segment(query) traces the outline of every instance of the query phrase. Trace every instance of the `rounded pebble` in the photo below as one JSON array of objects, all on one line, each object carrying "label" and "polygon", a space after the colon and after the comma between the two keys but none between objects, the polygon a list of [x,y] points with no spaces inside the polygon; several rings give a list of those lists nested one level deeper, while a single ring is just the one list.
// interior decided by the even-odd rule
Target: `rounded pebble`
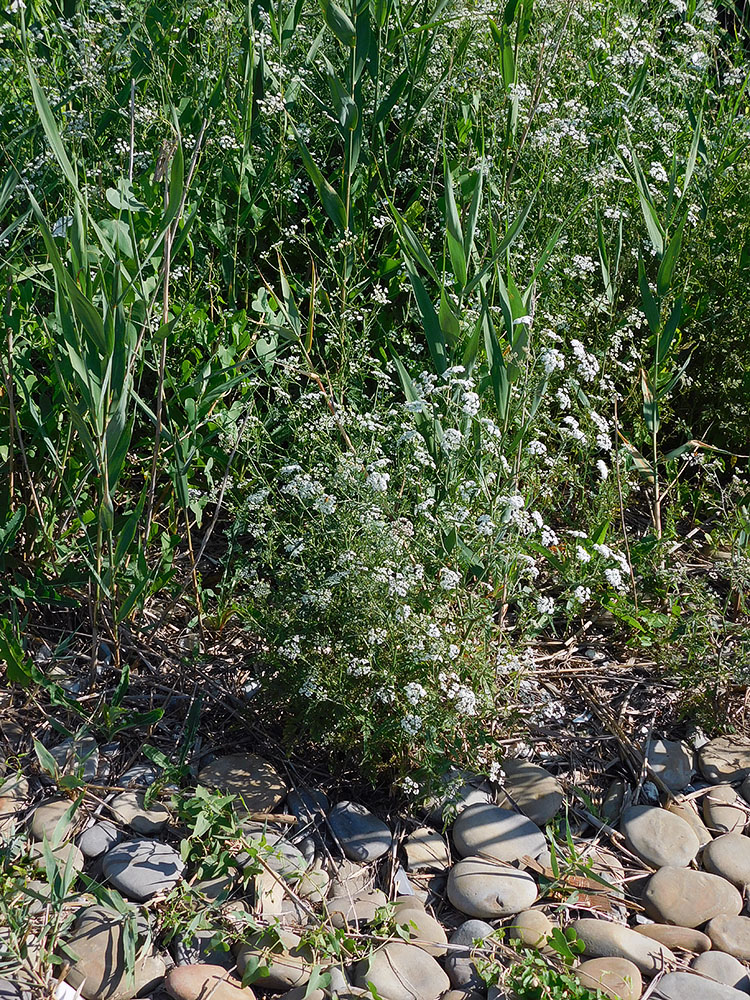
[{"label": "rounded pebble", "polygon": [[537,886],[532,876],[526,872],[498,864],[485,858],[470,857],[457,862],[450,871],[447,883],[447,894],[453,906],[469,916],[487,919],[508,916],[530,908],[537,898]]},{"label": "rounded pebble", "polygon": [[742,896],[732,884],[719,876],[709,873],[674,867],[664,867],[653,875],[646,886],[643,897],[648,915],[660,922],[674,924],[685,927],[697,928],[720,914],[738,915],[742,908]]},{"label": "rounded pebble", "polygon": [[718,951],[707,951],[694,959],[691,963],[691,969],[716,981],[743,991],[750,992],[750,979],[746,967],[731,955]]},{"label": "rounded pebble", "polygon": [[446,974],[434,958],[418,947],[404,943],[392,942],[374,951],[372,955],[358,963],[355,970],[355,984],[364,989],[374,989],[381,997],[393,1000],[435,1000],[451,987]]},{"label": "rounded pebble", "polygon": [[694,859],[699,849],[699,840],[689,824],[676,815],[664,809],[648,806],[634,806],[624,810],[620,827],[629,849],[646,863],[657,869],[669,865],[676,867],[687,867]]},{"label": "rounded pebble", "polygon": [[525,856],[536,858],[547,846],[544,834],[538,826],[526,817],[507,809],[490,804],[478,803],[465,809],[455,821],[452,834],[455,847],[461,857],[480,856],[503,862],[513,862]]},{"label": "rounded pebble", "polygon": [[125,842],[113,848],[104,855],[102,864],[103,876],[128,898],[140,902],[146,901],[158,892],[172,888],[180,879],[184,864],[179,854],[168,845],[155,841],[142,839]]},{"label": "rounded pebble", "polygon": [[626,959],[614,957],[586,960],[573,971],[584,986],[593,991],[599,990],[605,996],[614,1000],[639,1000],[642,989],[642,980],[640,972],[636,965]]}]

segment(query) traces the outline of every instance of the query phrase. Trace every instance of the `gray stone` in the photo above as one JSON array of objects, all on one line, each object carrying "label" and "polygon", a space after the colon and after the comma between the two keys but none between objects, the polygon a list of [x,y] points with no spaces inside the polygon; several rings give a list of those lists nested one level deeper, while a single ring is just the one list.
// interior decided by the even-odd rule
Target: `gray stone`
[{"label": "gray stone", "polygon": [[699,845],[701,848],[712,841],[712,836],[701,819],[696,809],[690,800],[679,801],[677,800],[672,800],[666,806],[667,811],[679,817],[689,824],[698,838]]},{"label": "gray stone", "polygon": [[590,959],[580,964],[574,971],[582,984],[590,990],[599,991],[606,997],[616,1000],[640,1000],[642,988],[642,980],[640,972],[636,965],[626,959],[615,957]]},{"label": "gray stone", "polygon": [[9,981],[4,979],[0,979],[0,1000],[21,1000],[22,996],[21,989]]},{"label": "gray stone", "polygon": [[348,859],[359,862],[370,862],[380,857],[391,849],[393,838],[391,831],[385,824],[361,804],[349,801],[343,801],[336,804],[330,813],[328,819],[331,828]]},{"label": "gray stone", "polygon": [[283,801],[287,793],[286,784],[273,766],[261,758],[251,754],[239,753],[218,758],[200,770],[198,776],[198,783],[207,788],[238,796],[239,803],[249,812],[270,812]]},{"label": "gray stone", "polygon": [[441,777],[441,784],[446,790],[431,797],[425,805],[426,819],[432,824],[438,827],[451,822],[469,805],[494,802],[492,790],[485,780],[468,772],[452,769]]},{"label": "gray stone", "polygon": [[610,824],[616,822],[619,818],[622,810],[627,784],[622,778],[615,778],[609,786],[601,807],[601,813],[604,820]]},{"label": "gray stone", "polygon": [[227,970],[233,970],[236,964],[232,950],[212,946],[216,934],[215,930],[209,929],[196,931],[192,938],[185,938],[177,939],[174,946],[175,959],[178,965],[185,966],[199,965],[206,963]]},{"label": "gray stone", "polygon": [[374,919],[377,910],[387,905],[388,900],[385,894],[379,889],[375,889],[356,896],[352,899],[345,897],[333,898],[328,901],[327,908],[331,924],[337,928],[342,928],[348,925],[356,929],[362,924],[366,924]]},{"label": "gray stone", "polygon": [[747,994],[725,985],[713,982],[693,973],[676,972],[670,973],[659,980],[654,991],[651,995],[652,1000],[747,1000]]},{"label": "gray stone", "polygon": [[729,881],[743,893],[746,886],[750,885],[750,837],[737,833],[729,833],[718,837],[706,846],[703,852],[702,859],[703,866],[707,871],[721,876]]},{"label": "gray stone", "polygon": [[175,1000],[202,1000],[210,995],[211,1000],[254,1000],[253,991],[248,987],[242,988],[241,983],[232,976],[227,976],[227,970],[220,966],[209,964],[187,964],[172,969],[166,977],[165,986],[167,993]]},{"label": "gray stone", "polygon": [[328,892],[329,898],[345,897],[350,898],[367,889],[371,888],[374,882],[374,873],[370,867],[363,865],[356,864],[346,858],[337,862],[336,869],[332,877]]},{"label": "gray stone", "polygon": [[[64,868],[70,865],[72,871],[79,872],[83,870],[84,864],[84,857],[78,848],[72,843],[65,843],[51,850],[52,855],[60,865]],[[40,868],[45,868],[46,862],[45,862],[43,845],[40,843],[33,843],[29,851],[29,857],[37,863]]]},{"label": "gray stone", "polygon": [[263,989],[277,992],[306,984],[309,980],[312,968],[311,957],[306,949],[300,947],[300,937],[287,929],[276,929],[272,932],[259,933],[251,937],[246,944],[241,945],[237,953],[237,966],[239,975],[243,975],[250,958],[262,958],[270,973],[260,981]]},{"label": "gray stone", "polygon": [[750,918],[741,916],[732,916],[724,914],[714,918],[706,925],[705,930],[716,950],[725,952],[742,961],[750,961]]},{"label": "gray stone", "polygon": [[710,792],[703,797],[703,815],[706,826],[714,835],[718,834],[733,833],[742,834],[748,820],[748,806],[730,784],[719,784],[712,788]]},{"label": "gray stone", "polygon": [[66,982],[75,989],[81,988],[81,995],[88,1000],[125,1000],[144,991],[156,988],[162,981],[165,973],[165,964],[161,958],[149,949],[137,958],[135,968],[135,984],[127,977],[123,936],[123,924],[119,916],[99,907],[88,907],[78,917],[73,926],[73,933],[67,942],[67,948],[76,958],[66,978]]},{"label": "gray stone", "polygon": [[672,741],[659,739],[651,742],[648,748],[647,759],[651,769],[672,792],[680,792],[689,784],[693,771],[693,752],[686,744],[680,741]]},{"label": "gray stone", "polygon": [[666,924],[659,924],[654,923],[643,925],[633,928],[636,932],[659,942],[670,949],[680,949],[699,954],[711,949],[712,945],[710,938],[705,934],[695,929]]},{"label": "gray stone", "polygon": [[118,785],[125,788],[140,787],[145,787],[150,785],[157,780],[159,773],[158,769],[152,764],[136,764],[124,772],[120,777],[118,781]]},{"label": "gray stone", "polygon": [[691,969],[715,981],[738,989],[746,993],[750,992],[750,979],[746,967],[731,955],[720,951],[707,951],[691,961]]},{"label": "gray stone", "polygon": [[445,970],[453,987],[459,987],[465,990],[480,990],[484,988],[484,984],[471,957],[475,941],[484,939],[493,933],[493,927],[484,921],[476,919],[470,919],[461,924],[454,932],[449,939],[451,944],[462,946],[462,950],[450,949],[444,961]]},{"label": "gray stone", "polygon": [[521,814],[490,804],[480,803],[467,807],[455,821],[452,832],[453,842],[460,857],[479,856],[502,862],[511,862],[526,856],[535,858],[547,847],[544,835],[537,825]]},{"label": "gray stone", "polygon": [[122,843],[106,853],[103,858],[102,867],[104,878],[112,884],[129,899],[141,902],[148,900],[158,892],[171,889],[180,879],[184,864],[179,854],[168,845],[150,840],[140,839]]},{"label": "gray stone", "polygon": [[668,865],[675,867],[686,867],[694,860],[699,848],[698,838],[688,823],[676,815],[664,809],[648,806],[632,806],[624,811],[620,827],[629,849],[649,865],[658,868]]},{"label": "gray stone", "polygon": [[[308,867],[308,861],[297,847],[275,830],[265,827],[260,824],[244,823],[242,827],[245,838],[249,846],[255,849],[268,867],[290,881],[298,879]],[[241,852],[236,859],[243,868],[256,863],[254,852]]]},{"label": "gray stone", "polygon": [[557,779],[547,769],[523,759],[509,758],[502,763],[505,776],[503,786],[508,802],[500,801],[500,805],[513,804],[528,818],[538,825],[542,826],[551,820],[558,812],[563,802],[564,796],[563,788]]},{"label": "gray stone", "polygon": [[302,897],[314,903],[321,903],[327,896],[331,880],[329,872],[317,865],[305,870],[294,887],[297,893]]},{"label": "gray stone", "polygon": [[531,909],[516,914],[507,926],[508,935],[511,940],[518,941],[523,947],[541,949],[546,945],[547,940],[553,929],[553,925],[545,913],[538,909]]},{"label": "gray stone", "polygon": [[442,836],[426,827],[422,827],[412,833],[404,842],[408,871],[418,871],[424,869],[444,870],[449,867],[450,862],[447,846]]},{"label": "gray stone", "polygon": [[409,935],[409,942],[414,944],[434,957],[440,957],[445,955],[447,951],[447,936],[441,924],[421,907],[415,906],[416,900],[409,900],[405,907],[403,903],[396,905],[395,919],[397,924],[405,928]]},{"label": "gray stone", "polygon": [[736,915],[742,910],[742,898],[736,888],[729,882],[717,875],[683,868],[665,867],[655,873],[649,880],[643,895],[644,902],[648,915],[660,922],[695,928],[721,914]]},{"label": "gray stone", "polygon": [[121,832],[109,820],[102,820],[82,832],[77,839],[77,845],[86,858],[93,859],[101,856],[121,841]]},{"label": "gray stone", "polygon": [[365,989],[375,989],[380,996],[392,1000],[436,1000],[451,987],[449,979],[437,961],[420,948],[405,943],[391,942],[375,951],[367,958],[358,963],[355,970],[355,985]]},{"label": "gray stone", "polygon": [[537,886],[533,878],[527,872],[480,857],[467,857],[455,864],[448,875],[447,894],[453,906],[469,916],[484,919],[492,919],[511,915],[530,908],[537,899]]},{"label": "gray stone", "polygon": [[584,955],[588,958],[623,958],[633,963],[643,975],[653,976],[663,968],[676,965],[676,959],[672,951],[657,942],[638,934],[625,925],[604,920],[584,918],[573,922],[572,927],[585,947]]},{"label": "gray stone", "polygon": [[[41,842],[46,838],[49,842],[53,843],[54,835],[66,811],[71,807],[72,803],[70,799],[61,797],[46,800],[36,807],[31,815],[29,825],[30,831],[35,840]],[[59,841],[64,841],[71,827],[72,818],[65,823],[61,825]]]},{"label": "gray stone", "polygon": [[322,824],[330,808],[330,804],[326,795],[321,791],[302,786],[297,787],[288,792],[286,804],[287,808],[299,821],[303,825],[313,824],[318,825]]},{"label": "gray stone", "polygon": [[732,782],[740,782],[750,774],[750,739],[737,735],[719,737],[709,742],[700,748],[698,755],[700,769],[705,778],[712,783]]},{"label": "gray stone", "polygon": [[55,760],[61,773],[77,775],[87,782],[91,782],[96,778],[99,762],[99,750],[95,739],[91,737],[83,737],[77,740],[67,739],[57,746],[48,750]]},{"label": "gray stone", "polygon": [[151,803],[147,809],[144,803],[144,793],[136,790],[129,790],[119,794],[109,805],[118,822],[145,836],[149,836],[159,833],[165,826],[169,818],[169,812],[162,804],[157,801]]}]

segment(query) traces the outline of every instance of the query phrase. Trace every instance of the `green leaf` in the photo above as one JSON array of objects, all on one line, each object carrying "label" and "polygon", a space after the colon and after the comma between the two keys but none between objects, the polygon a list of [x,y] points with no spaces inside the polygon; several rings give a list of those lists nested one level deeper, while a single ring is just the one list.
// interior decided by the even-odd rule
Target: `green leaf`
[{"label": "green leaf", "polygon": [[319,0],[326,23],[337,39],[346,46],[353,46],[356,39],[356,32],[354,24],[344,10],[331,0]]},{"label": "green leaf", "polygon": [[321,172],[313,160],[305,144],[293,123],[293,129],[303,163],[317,191],[327,213],[341,233],[347,231],[347,215],[345,207],[341,199],[328,180],[324,178]]},{"label": "green leaf", "polygon": [[18,509],[9,517],[4,526],[0,527],[0,557],[2,557],[11,547],[26,516],[27,510],[26,505],[21,504]]},{"label": "green leaf", "polygon": [[35,738],[33,742],[36,755],[42,769],[54,779],[58,777],[59,768],[57,762],[50,752],[41,744],[39,740]]},{"label": "green leaf", "polygon": [[438,374],[442,374],[448,366],[448,359],[445,338],[432,302],[409,256],[404,256],[404,262],[414,291],[433,363]]},{"label": "green leaf", "polygon": [[641,368],[640,376],[641,378],[641,387],[643,399],[643,411],[644,419],[649,430],[653,434],[658,432],[660,424],[660,419],[658,402],[651,382],[645,369]]},{"label": "green leaf", "polygon": [[660,305],[654,297],[650,289],[643,260],[639,255],[638,272],[638,277],[641,296],[642,306],[652,333],[658,334],[660,326]]},{"label": "green leaf", "polygon": [[460,220],[454,194],[453,183],[450,168],[446,159],[444,170],[446,225],[446,237],[454,275],[462,287],[466,287],[467,279],[467,264],[464,249],[464,239]]},{"label": "green leaf", "polygon": [[683,185],[683,192],[687,191],[689,185],[694,171],[701,140],[703,113],[703,108],[701,108],[694,127],[693,137],[686,167]]},{"label": "green leaf", "polygon": [[115,187],[106,189],[106,198],[110,205],[119,211],[136,212],[147,210],[148,206],[144,203],[138,200],[133,190],[132,182],[127,178],[119,178]]},{"label": "green leaf", "polygon": [[7,681],[12,684],[16,683],[26,687],[32,682],[35,669],[33,663],[25,653],[20,643],[15,636],[12,623],[7,619],[0,619],[0,664],[5,664]]},{"label": "green leaf", "polygon": [[666,295],[671,286],[674,268],[681,249],[683,233],[687,217],[686,212],[669,242],[659,267],[657,275],[657,294],[662,297]]}]

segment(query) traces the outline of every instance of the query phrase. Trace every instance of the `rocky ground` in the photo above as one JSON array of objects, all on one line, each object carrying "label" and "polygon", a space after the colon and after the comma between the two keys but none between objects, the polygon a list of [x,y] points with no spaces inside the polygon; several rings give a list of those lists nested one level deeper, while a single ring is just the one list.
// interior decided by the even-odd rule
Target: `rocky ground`
[{"label": "rocky ground", "polygon": [[[189,1000],[281,995],[292,1000],[375,995],[383,1000],[479,1000],[489,992],[482,971],[507,967],[532,951],[560,963],[554,928],[573,928],[583,950],[575,971],[583,985],[620,1000],[739,1000],[750,995],[750,917],[745,907],[750,874],[750,837],[746,836],[750,796],[750,740],[735,736],[686,742],[651,739],[642,781],[635,786],[617,779],[598,812],[568,813],[568,798],[558,777],[527,759],[507,759],[499,784],[458,773],[420,812],[393,820],[387,803],[331,802],[322,789],[291,785],[280,768],[250,752],[202,756],[194,769],[196,785],[236,795],[241,835],[228,844],[234,862],[229,876],[202,880],[194,858],[180,856],[180,825],[164,796],[145,805],[144,792],[159,770],[143,759],[114,774],[111,748],[89,738],[51,745],[52,772],[7,769],[0,791],[0,832],[7,852],[27,837],[25,852],[48,873],[32,883],[5,880],[5,905],[22,906],[32,894],[40,937],[59,891],[47,865],[51,849],[71,886],[69,917],[53,947],[63,962],[56,971],[59,999],[126,1000],[136,996]],[[0,984],[1,1000],[44,995],[12,957],[16,945],[7,926],[0,933],[4,979]],[[137,954],[128,943],[126,920],[89,890],[100,884],[136,905]],[[164,947],[165,907],[175,886],[190,887],[178,934]],[[10,722],[2,727],[8,762],[25,733]],[[201,906],[229,931],[223,947],[213,929],[201,929]],[[265,964],[268,973],[242,989],[242,974]],[[511,997],[500,984],[489,986],[490,1000]],[[34,956],[34,933],[30,924],[24,953]],[[357,942],[356,961],[347,949],[333,942]],[[311,946],[310,928],[317,928],[319,947]]]}]

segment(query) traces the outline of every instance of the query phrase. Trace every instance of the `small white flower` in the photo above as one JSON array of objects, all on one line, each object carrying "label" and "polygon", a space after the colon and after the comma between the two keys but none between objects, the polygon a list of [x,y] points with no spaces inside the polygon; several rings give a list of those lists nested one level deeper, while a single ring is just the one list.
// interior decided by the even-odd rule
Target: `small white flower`
[{"label": "small white flower", "polygon": [[476,531],[481,536],[488,537],[492,535],[495,526],[489,514],[484,513],[478,516],[476,520]]},{"label": "small white flower", "polygon": [[403,778],[401,783],[403,791],[409,797],[415,797],[419,795],[420,791],[420,787],[418,782],[408,775],[407,777]]},{"label": "small white flower", "polygon": [[449,591],[456,589],[461,579],[460,574],[447,567],[442,567],[439,574],[439,584],[442,589]]},{"label": "small white flower", "polygon": [[583,604],[587,603],[591,598],[591,588],[581,585],[575,588],[573,596],[575,601],[578,603]]},{"label": "small white flower", "polygon": [[379,493],[386,493],[390,477],[388,473],[377,471],[370,472],[365,481],[365,486],[374,492]]},{"label": "small white flower", "polygon": [[565,366],[565,359],[561,352],[555,348],[546,348],[540,354],[540,361],[544,369],[546,375],[550,375],[556,370],[563,370]]},{"label": "small white flower", "polygon": [[542,545],[548,547],[559,544],[559,539],[556,533],[548,526],[544,525],[541,531],[541,539]]},{"label": "small white flower", "polygon": [[537,613],[541,615],[551,615],[554,611],[555,606],[554,601],[551,597],[541,596],[537,599],[536,606]]},{"label": "small white flower", "polygon": [[576,558],[583,563],[587,563],[591,560],[591,556],[589,552],[581,545],[576,545]]},{"label": "small white flower", "polygon": [[604,569],[604,575],[607,582],[610,586],[617,590],[622,590],[624,587],[621,571],[615,568]]},{"label": "small white flower", "polygon": [[399,724],[401,728],[407,735],[414,736],[419,732],[422,726],[422,717],[416,714],[406,714]]},{"label": "small white flower", "polygon": [[605,462],[601,459],[597,461],[596,466],[602,481],[606,481],[608,477],[609,473],[609,469]]},{"label": "small white flower", "polygon": [[546,454],[547,448],[543,442],[539,440],[532,440],[527,447],[529,454],[536,457]]},{"label": "small white flower", "polygon": [[453,428],[449,428],[444,431],[441,446],[445,452],[449,454],[460,449],[463,442],[463,436],[460,430]]},{"label": "small white flower", "polygon": [[463,393],[462,402],[462,412],[466,415],[470,417],[476,416],[480,408],[480,397],[476,392],[468,391]]},{"label": "small white flower", "polygon": [[419,682],[410,682],[404,686],[404,694],[408,702],[415,706],[426,696],[426,690]]}]

